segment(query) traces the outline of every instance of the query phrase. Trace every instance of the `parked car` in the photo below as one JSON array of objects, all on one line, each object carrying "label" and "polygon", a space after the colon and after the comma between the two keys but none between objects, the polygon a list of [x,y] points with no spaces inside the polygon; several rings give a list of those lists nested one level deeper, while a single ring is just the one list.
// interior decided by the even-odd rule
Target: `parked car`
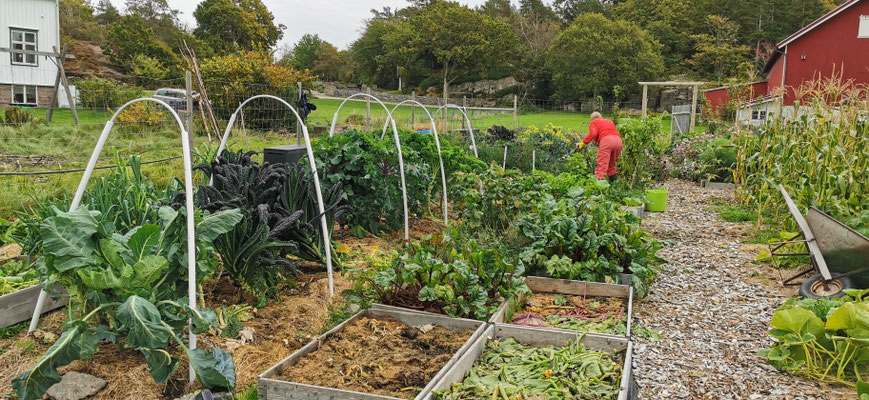
[{"label": "parked car", "polygon": [[[186,91],[182,89],[166,88],[161,88],[155,91],[152,97],[164,101],[176,110],[182,111],[186,111],[187,105]],[[198,104],[199,94],[193,91],[193,100],[194,110],[198,109]]]}]

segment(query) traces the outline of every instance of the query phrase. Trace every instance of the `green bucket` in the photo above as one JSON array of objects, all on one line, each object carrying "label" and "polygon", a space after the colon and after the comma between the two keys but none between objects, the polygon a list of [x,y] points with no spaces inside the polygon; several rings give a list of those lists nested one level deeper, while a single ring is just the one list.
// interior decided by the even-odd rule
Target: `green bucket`
[{"label": "green bucket", "polygon": [[646,195],[646,210],[652,212],[662,212],[666,211],[668,192],[666,189],[654,189],[652,190],[647,190]]}]

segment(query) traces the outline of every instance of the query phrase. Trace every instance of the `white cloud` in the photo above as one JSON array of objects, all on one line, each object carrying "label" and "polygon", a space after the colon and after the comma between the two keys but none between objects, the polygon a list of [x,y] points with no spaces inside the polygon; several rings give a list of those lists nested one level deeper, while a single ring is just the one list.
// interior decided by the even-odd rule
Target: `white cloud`
[{"label": "white cloud", "polygon": [[[358,37],[366,19],[371,17],[370,9],[381,9],[385,7],[404,7],[408,5],[407,0],[378,0],[374,1],[350,0],[262,0],[275,17],[275,22],[287,26],[281,43],[294,43],[307,33],[317,34],[340,49],[346,48]],[[181,11],[180,20],[193,28],[196,22],[192,14],[200,0],[169,0],[170,6]],[[460,3],[473,7],[483,4],[486,0],[461,0]],[[110,1],[123,11],[125,0],[111,0]]]}]

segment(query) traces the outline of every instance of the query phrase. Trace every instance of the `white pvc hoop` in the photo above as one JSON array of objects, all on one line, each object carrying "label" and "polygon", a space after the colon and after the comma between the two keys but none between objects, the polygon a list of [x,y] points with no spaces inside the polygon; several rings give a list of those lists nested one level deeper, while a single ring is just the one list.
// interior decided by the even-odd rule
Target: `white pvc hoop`
[{"label": "white pvc hoop", "polygon": [[[76,210],[80,205],[83,195],[101,152],[113,127],[115,121],[121,112],[134,103],[143,102],[153,102],[166,108],[175,119],[181,129],[182,155],[184,166],[187,237],[188,267],[188,296],[189,302],[188,306],[192,309],[196,309],[196,257],[195,234],[195,217],[193,204],[192,163],[189,135],[176,111],[166,103],[160,100],[152,98],[140,98],[129,102],[118,108],[110,119],[105,125],[91,156],[70,206],[70,212]],[[49,294],[44,289],[40,292],[28,332],[32,333],[37,327],[45,301]],[[196,336],[189,325],[189,348],[196,349]],[[191,380],[195,376],[191,367]]]},{"label": "white pvc hoop", "polygon": [[369,98],[377,102],[386,110],[388,115],[384,127],[384,133],[391,121],[398,155],[402,194],[404,217],[404,239],[409,241],[409,217],[407,193],[407,189],[402,151],[398,131],[395,122],[391,117],[391,112],[381,100],[376,97],[366,93],[358,93],[346,98],[339,106],[334,114],[329,134],[332,138],[337,121],[339,113],[344,105],[351,99],[357,97],[364,97]]},{"label": "white pvc hoop", "polygon": [[[434,114],[435,119],[441,111],[446,108],[450,108],[459,110],[465,118],[468,128],[472,143],[472,148],[474,152],[475,157],[479,158],[473,129],[471,121],[466,112],[464,108],[457,105],[451,104],[446,104],[446,105],[439,107]],[[445,131],[447,128],[445,125]]]},{"label": "white pvc hoop", "polygon": [[295,114],[301,126],[305,141],[308,159],[313,175],[319,211],[321,215],[321,225],[322,235],[326,252],[326,260],[330,295],[334,295],[333,270],[331,255],[331,243],[328,231],[328,224],[325,213],[325,209],[321,189],[320,183],[310,139],[306,124],[301,123],[302,119],[297,110],[284,100],[275,96],[262,94],[253,96],[241,103],[235,112],[231,115],[217,152],[218,156],[225,149],[226,143],[236,120],[237,116],[242,110],[244,106],[253,100],[260,98],[266,98],[275,100],[283,104],[291,111]]},{"label": "white pvc hoop", "polygon": [[[420,106],[430,118],[432,130],[434,137],[440,165],[440,170],[442,178],[443,199],[444,219],[444,224],[449,224],[448,215],[448,208],[447,189],[445,171],[441,153],[441,148],[439,140],[439,136],[436,127],[435,121],[428,109],[422,104],[414,100],[406,100],[397,104],[389,113],[387,117],[387,122],[391,122],[395,132],[395,121],[392,114],[401,106],[405,104],[414,104]],[[386,126],[384,126],[383,132],[381,138],[386,134]]]}]

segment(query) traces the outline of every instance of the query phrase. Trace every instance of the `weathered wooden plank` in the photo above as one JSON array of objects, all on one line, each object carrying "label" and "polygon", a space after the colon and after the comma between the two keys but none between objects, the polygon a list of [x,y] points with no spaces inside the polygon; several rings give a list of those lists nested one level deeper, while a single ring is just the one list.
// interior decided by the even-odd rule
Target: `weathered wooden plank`
[{"label": "weathered wooden plank", "polygon": [[623,373],[619,396],[619,400],[627,399],[631,375],[632,346],[628,339],[590,334],[571,333],[567,331],[535,328],[501,324],[495,324],[488,327],[481,336],[443,376],[423,399],[428,400],[435,398],[433,393],[449,388],[452,384],[463,381],[465,375],[472,367],[490,341],[512,338],[521,343],[538,347],[549,346],[566,346],[570,341],[579,339],[588,349],[609,352],[615,354],[623,354]]},{"label": "weathered wooden plank", "polygon": [[[41,286],[37,285],[2,296],[0,296],[0,327],[8,327],[30,319],[35,309],[36,303],[40,293]],[[68,303],[68,295],[62,287],[58,285],[54,289],[62,294],[60,298],[55,300],[50,297],[46,302],[43,308],[43,313],[51,311],[64,306]]]},{"label": "weathered wooden plank", "polygon": [[430,324],[453,330],[462,330],[471,329],[475,330],[465,343],[431,380],[416,398],[421,400],[449,368],[479,339],[486,327],[483,322],[466,319],[451,318],[443,315],[417,311],[381,305],[374,305],[369,309],[360,312],[304,346],[291,355],[260,375],[258,381],[259,398],[265,400],[295,400],[299,399],[312,400],[351,399],[351,400],[396,399],[392,397],[303,384],[279,380],[275,378],[282,373],[284,368],[293,365],[306,355],[314,351],[324,342],[351,323],[362,317],[392,318],[404,324],[415,326]]}]

